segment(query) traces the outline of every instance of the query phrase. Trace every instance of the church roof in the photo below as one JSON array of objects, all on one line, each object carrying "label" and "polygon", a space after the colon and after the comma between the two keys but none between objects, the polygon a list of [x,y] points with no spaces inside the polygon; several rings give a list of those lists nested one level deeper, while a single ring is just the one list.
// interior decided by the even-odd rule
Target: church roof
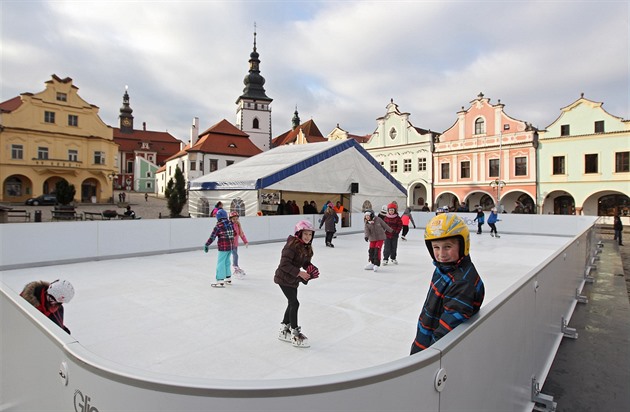
[{"label": "church roof", "polygon": [[198,152],[247,157],[253,156],[262,152],[249,138],[249,135],[243,132],[226,120],[224,119],[219,122],[200,134],[199,138],[193,146],[185,149],[188,152]]},{"label": "church roof", "polygon": [[313,120],[312,119],[303,123],[299,126],[278,136],[272,140],[272,147],[277,147],[295,142],[301,129],[308,143],[325,142],[327,141]]}]

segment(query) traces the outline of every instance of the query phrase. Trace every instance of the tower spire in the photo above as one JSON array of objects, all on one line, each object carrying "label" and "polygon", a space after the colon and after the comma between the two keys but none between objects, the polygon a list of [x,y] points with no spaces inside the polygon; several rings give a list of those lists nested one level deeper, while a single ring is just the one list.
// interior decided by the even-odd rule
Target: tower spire
[{"label": "tower spire", "polygon": [[123,105],[120,109],[119,120],[119,127],[121,130],[121,132],[127,133],[131,133],[133,130],[133,120],[134,118],[132,114],[133,111],[130,106],[130,102],[128,91],[128,87],[126,84],[125,88],[125,92],[123,96]]}]

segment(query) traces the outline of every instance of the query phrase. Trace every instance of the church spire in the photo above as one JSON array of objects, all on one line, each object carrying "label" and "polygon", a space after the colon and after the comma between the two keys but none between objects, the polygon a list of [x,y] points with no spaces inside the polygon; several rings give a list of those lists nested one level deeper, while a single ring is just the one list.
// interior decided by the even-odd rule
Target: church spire
[{"label": "church spire", "polygon": [[260,75],[260,64],[259,55],[257,51],[256,38],[257,34],[255,28],[254,33],[253,51],[250,55],[249,64],[249,73],[245,76],[244,81],[245,87],[242,94],[239,99],[251,99],[267,101],[271,101],[273,100],[266,96],[264,86],[265,81],[264,77]]},{"label": "church spire", "polygon": [[300,123],[300,120],[298,112],[297,105],[296,106],[293,118],[292,119],[292,130],[294,130],[299,127]]},{"label": "church spire", "polygon": [[133,120],[134,118],[132,114],[133,110],[131,108],[129,103],[128,86],[125,86],[125,92],[123,96],[123,105],[120,109],[119,121],[119,125],[121,132],[128,133],[133,133]]}]

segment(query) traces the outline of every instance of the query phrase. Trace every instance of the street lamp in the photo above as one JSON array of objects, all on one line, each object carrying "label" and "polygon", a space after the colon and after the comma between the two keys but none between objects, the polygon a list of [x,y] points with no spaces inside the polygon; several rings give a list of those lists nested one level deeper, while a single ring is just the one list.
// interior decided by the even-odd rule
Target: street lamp
[{"label": "street lamp", "polygon": [[496,186],[497,194],[497,208],[499,213],[500,213],[504,210],[503,209],[500,202],[501,198],[500,196],[501,188],[506,186],[506,184],[504,181],[497,179],[494,180],[489,183],[490,187],[495,188]]},{"label": "street lamp", "polygon": [[118,176],[119,175],[115,172],[111,172],[111,173],[107,175],[108,179],[112,182],[112,198],[111,196],[112,204],[116,203],[115,202],[114,199],[114,195],[115,183]]}]

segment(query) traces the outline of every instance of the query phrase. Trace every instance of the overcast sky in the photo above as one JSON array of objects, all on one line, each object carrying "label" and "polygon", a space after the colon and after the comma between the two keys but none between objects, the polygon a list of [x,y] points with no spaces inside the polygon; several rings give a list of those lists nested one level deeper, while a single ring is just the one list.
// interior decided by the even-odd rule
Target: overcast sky
[{"label": "overcast sky", "polygon": [[25,92],[40,93],[52,74],[72,78],[82,98],[100,108],[100,116],[105,123],[117,127],[123,93],[128,84],[136,129],[145,121],[149,130],[166,131],[188,142],[192,117],[199,117],[201,131],[224,119],[236,124],[236,99],[242,94],[256,22],[257,44],[267,96],[272,98],[273,138],[289,130],[296,105],[302,122],[312,118],[325,136],[337,125],[353,134],[371,134],[392,97],[414,126],[442,132],[452,126],[462,105],[467,109],[481,91],[496,104],[500,99],[508,115],[543,129],[553,122],[564,108],[585,93],[586,98],[603,103],[609,114],[630,119],[629,1],[179,1],[1,1],[1,21],[1,102]]}]

